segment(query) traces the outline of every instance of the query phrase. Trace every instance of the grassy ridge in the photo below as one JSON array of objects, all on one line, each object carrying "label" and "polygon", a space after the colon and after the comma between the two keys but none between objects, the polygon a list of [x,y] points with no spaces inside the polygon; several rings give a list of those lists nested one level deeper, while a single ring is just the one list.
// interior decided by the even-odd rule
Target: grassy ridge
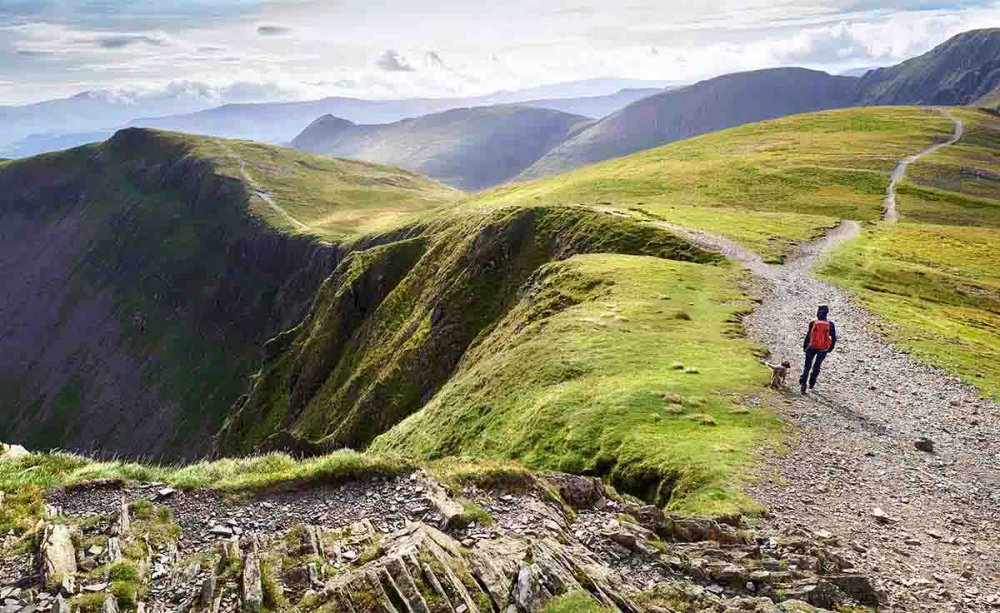
[{"label": "grassy ridge", "polygon": [[[426,178],[369,164],[325,159],[275,147],[130,128],[104,143],[0,165],[0,226],[15,228],[1,250],[8,259],[0,307],[11,330],[34,331],[44,341],[5,335],[8,350],[0,360],[0,437],[40,449],[66,447],[171,457],[197,457],[211,449],[211,439],[259,363],[260,348],[269,337],[301,321],[319,285],[335,265],[342,252],[316,239],[316,234],[346,242],[359,235],[340,231],[325,217],[348,214],[355,233],[396,223],[406,210],[416,214],[451,201],[458,193]],[[241,175],[235,154],[275,198],[289,200],[292,211],[314,226],[289,231],[266,223],[275,214]],[[359,219],[387,215],[375,225]],[[34,276],[8,274],[12,270],[33,271]]]},{"label": "grassy ridge", "polygon": [[421,175],[400,169],[370,163],[324,157],[249,141],[234,141],[160,132],[161,137],[182,141],[192,155],[212,162],[219,174],[244,182],[250,179],[251,187],[269,194],[277,204],[302,225],[293,223],[256,194],[250,200],[251,210],[273,226],[290,232],[314,235],[330,240],[343,240],[386,231],[406,224],[446,203],[457,200],[463,193]]},{"label": "grassy ridge", "polygon": [[516,204],[579,204],[641,210],[676,224],[723,234],[747,245],[771,260],[780,260],[795,243],[813,238],[842,218],[870,221],[878,219],[889,176],[898,159],[918,151],[950,132],[951,123],[935,113],[911,107],[867,109],[849,109],[788,117],[713,133],[533,182],[502,187],[472,198],[462,205],[488,208]]},{"label": "grassy ridge", "polygon": [[778,420],[765,409],[744,405],[745,398],[761,394],[767,375],[754,357],[755,347],[741,337],[737,316],[750,305],[737,289],[737,269],[642,257],[601,254],[578,256],[539,269],[521,301],[463,360],[459,370],[427,406],[375,441],[372,450],[438,458],[456,454],[516,458],[532,467],[606,476],[617,488],[676,510],[721,513],[753,509],[754,505],[740,493],[740,480],[755,448],[780,439]]},{"label": "grassy ridge", "polygon": [[258,446],[268,434],[286,430],[297,439],[330,445],[362,447],[426,402],[450,376],[463,353],[517,303],[525,281],[544,263],[580,252],[620,252],[712,263],[720,259],[663,230],[583,209],[537,207],[528,209],[511,208],[424,228],[420,238],[353,253],[339,268],[320,293],[309,320],[292,335],[284,352],[265,367],[245,406],[229,422],[222,436],[224,449],[244,453]]},{"label": "grassy ridge", "polygon": [[1000,399],[1000,343],[996,340],[1000,324],[1000,276],[994,264],[1000,234],[1000,119],[985,112],[955,109],[966,127],[966,136],[956,144],[912,164],[908,182],[900,188],[897,206],[902,218],[898,225],[880,225],[867,232],[861,240],[845,245],[835,253],[823,273],[854,291],[868,307],[894,324],[889,334],[895,342],[924,360],[958,374],[994,399]]}]

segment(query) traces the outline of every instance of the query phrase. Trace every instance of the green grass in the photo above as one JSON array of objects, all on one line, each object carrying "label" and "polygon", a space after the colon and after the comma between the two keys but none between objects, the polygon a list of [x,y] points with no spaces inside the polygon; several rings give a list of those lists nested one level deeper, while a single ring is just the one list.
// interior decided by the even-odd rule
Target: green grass
[{"label": "green grass", "polygon": [[344,447],[361,448],[423,405],[450,378],[466,350],[477,343],[521,298],[519,293],[538,268],[551,260],[583,252],[618,252],[711,263],[722,259],[660,229],[593,211],[560,207],[509,208],[464,218],[429,230],[422,237],[351,254],[321,289],[309,319],[291,333],[284,352],[265,363],[246,404],[230,418],[219,438],[226,453],[246,453],[279,431],[317,449]]},{"label": "green grass", "polygon": [[315,235],[330,240],[343,240],[386,231],[408,224],[445,204],[461,198],[461,192],[418,174],[396,168],[363,162],[317,156],[290,149],[245,141],[214,139],[164,133],[164,138],[179,138],[187,142],[192,155],[211,160],[220,174],[242,181],[246,172],[259,189],[267,193],[303,227],[291,222],[258,197],[251,198],[251,210],[272,225],[290,232]]},{"label": "green grass", "polygon": [[607,613],[615,610],[603,606],[591,596],[582,590],[565,594],[552,599],[542,608],[542,613]]},{"label": "green grass", "polygon": [[[165,435],[145,448],[157,457],[189,457],[209,451],[209,441],[259,365],[260,346],[303,313],[333,256],[320,247],[321,238],[346,243],[376,231],[386,231],[456,199],[461,193],[420,176],[382,166],[312,156],[284,148],[148,130],[125,130],[105,143],[3,164],[4,184],[23,185],[24,193],[10,193],[11,205],[31,217],[39,216],[63,234],[70,223],[74,241],[56,248],[70,283],[51,292],[51,328],[62,332],[47,355],[49,381],[34,380],[27,372],[13,374],[0,384],[0,437],[17,439],[35,449],[108,444],[124,440],[120,429],[136,427],[136,415],[148,411]],[[253,193],[234,155],[242,159],[251,178],[306,225],[292,227]],[[70,332],[84,317],[104,333],[100,339]],[[31,319],[32,314],[15,311],[15,318]],[[141,437],[156,434],[139,428]],[[124,448],[137,453],[141,444]],[[141,329],[133,320],[142,314]],[[284,232],[310,236],[285,237]]]},{"label": "green grass", "polygon": [[951,109],[964,122],[967,133],[955,146],[943,148],[911,165],[906,181],[899,190],[897,206],[902,222],[897,225],[879,225],[854,242],[841,247],[831,258],[823,272],[827,277],[853,290],[869,308],[892,324],[887,331],[892,340],[925,361],[955,373],[993,399],[1000,400],[1000,343],[996,341],[1000,324],[1000,274],[993,263],[1000,240],[1000,118],[983,111],[968,109]]},{"label": "green grass", "polygon": [[[377,439],[371,449],[380,452],[404,452],[431,459],[459,454],[516,459],[531,467],[606,476],[618,489],[679,511],[722,514],[758,508],[740,490],[758,447],[781,440],[780,421],[766,410],[734,411],[745,396],[762,394],[767,375],[753,356],[757,348],[741,337],[737,316],[750,305],[736,288],[739,272],[734,269],[632,256],[588,255],[543,267],[528,294],[534,298],[518,305],[463,360],[462,368],[422,410]],[[682,371],[672,368],[675,361],[686,366]]]},{"label": "green grass", "polygon": [[985,111],[968,109],[951,109],[952,113],[963,121],[965,131],[959,142],[922,158],[910,166],[899,207],[903,219],[928,223],[1000,227],[1000,117]]},{"label": "green grass", "polygon": [[903,223],[868,232],[859,240],[844,246],[835,253],[823,272],[829,278],[845,285],[858,295],[866,306],[893,324],[887,331],[894,343],[912,352],[921,359],[958,374],[996,400],[1000,400],[1000,343],[997,339],[1000,328],[1000,273],[993,264],[1000,241],[1000,229]]},{"label": "green grass", "polygon": [[[0,506],[0,532],[15,530],[21,533],[29,531],[43,512],[44,493],[53,489],[99,479],[113,479],[142,482],[162,482],[179,488],[208,488],[231,492],[251,492],[276,488],[285,489],[404,474],[417,468],[411,460],[389,454],[375,455],[342,450],[318,457],[297,460],[286,454],[274,453],[258,456],[207,461],[178,466],[145,464],[121,460],[101,461],[63,452],[35,453],[17,460],[0,461],[0,491],[8,493],[4,505]],[[173,528],[168,509],[140,501],[132,508],[135,520],[148,534],[164,536]]]},{"label": "green grass", "polygon": [[841,218],[871,221],[879,217],[888,178],[897,160],[920,150],[950,132],[950,122],[936,114],[912,107],[888,107],[869,109],[849,109],[793,116],[717,132],[532,182],[508,185],[473,197],[460,206],[477,207],[556,203],[611,207],[623,210],[637,208],[681,225],[722,234],[747,245],[771,260],[780,260],[794,244],[812,238]]}]

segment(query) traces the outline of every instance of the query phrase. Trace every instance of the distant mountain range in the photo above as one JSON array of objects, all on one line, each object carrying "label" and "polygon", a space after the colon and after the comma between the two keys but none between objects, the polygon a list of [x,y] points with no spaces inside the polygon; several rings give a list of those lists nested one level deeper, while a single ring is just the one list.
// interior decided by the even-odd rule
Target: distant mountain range
[{"label": "distant mountain range", "polygon": [[[530,98],[532,94],[543,92],[558,93],[550,88],[543,89],[536,88],[522,92],[503,92],[482,97],[442,99],[429,98],[396,100],[366,100],[350,98],[331,98],[306,102],[227,105],[190,114],[156,118],[139,119],[132,122],[132,126],[153,128],[231,138],[240,138],[275,144],[287,143],[320,116],[330,115],[358,124],[384,124],[441,112],[452,109],[514,104],[561,111],[598,119],[631,103],[663,90],[654,88],[622,89],[610,94],[574,97]],[[568,91],[582,91],[579,87],[569,86]]]},{"label": "distant mountain range", "polygon": [[[950,40],[926,54],[892,67],[867,70],[861,78],[798,68],[777,68],[725,75],[680,88],[657,91],[624,91],[612,97],[568,100],[555,109],[581,116],[594,116],[589,110],[600,104],[613,111],[600,120],[586,124],[556,115],[511,114],[527,121],[505,124],[504,115],[490,111],[437,115],[386,126],[357,126],[334,115],[324,116],[293,141],[293,146],[312,152],[390,164],[421,172],[462,189],[478,189],[513,179],[530,180],[721,129],[794,114],[861,105],[911,104],[969,104],[981,100],[983,105],[997,105],[1000,76],[1000,29],[967,32]],[[535,160],[515,177],[508,173],[534,156]],[[621,105],[637,93],[649,94]],[[536,129],[534,120],[552,129]],[[532,105],[553,108],[551,104],[526,102]]]},{"label": "distant mountain range", "polygon": [[727,75],[676,90],[664,92],[638,101],[594,124],[552,150],[523,174],[521,178],[531,178],[553,174],[582,165],[628,154],[692,136],[733,126],[793,114],[848,106],[853,99],[857,79],[798,68],[780,68]]},{"label": "distant mountain range", "polygon": [[590,124],[589,118],[555,110],[508,105],[451,110],[383,125],[360,125],[329,115],[316,120],[292,142],[292,146],[305,151],[381,163],[418,172],[466,190],[476,190],[510,180],[530,166],[543,155]]},{"label": "distant mountain range", "polygon": [[319,116],[330,114],[358,123],[387,123],[455,108],[518,103],[600,118],[628,104],[670,86],[671,82],[612,78],[602,78],[554,84],[469,98],[430,98],[387,100],[369,100],[341,97],[301,102],[235,103],[219,105],[210,98],[195,92],[125,96],[111,92],[86,92],[69,98],[22,106],[0,107],[0,156],[17,158],[103,140],[123,126],[150,127],[198,134],[244,139],[276,144],[287,143]]},{"label": "distant mountain range", "polygon": [[797,113],[845,107],[902,104],[934,104],[957,105],[971,104],[1000,85],[1000,28],[967,32],[954,37],[926,54],[892,67],[870,70],[862,77],[838,76],[797,68],[772,69],[723,76],[678,89],[661,93],[633,103],[593,125],[548,153],[519,178],[526,179],[549,175],[586,164],[624,155],[716,130]]},{"label": "distant mountain range", "polygon": [[[859,71],[862,76],[834,75],[802,68],[778,68],[726,75],[685,86],[616,79],[597,79],[494,94],[475,98],[380,100],[341,98],[285,103],[229,104],[205,110],[133,120],[130,125],[274,143],[292,143],[306,150],[403,166],[466,189],[477,189],[514,178],[531,179],[724,128],[799,113],[852,106],[899,104],[979,104],[995,109],[1000,103],[1000,28],[961,33],[925,54],[890,67]],[[0,108],[0,157],[20,157],[104,139],[111,130],[69,131],[56,120],[45,125],[61,125],[61,132],[36,135],[29,131],[40,124],[31,112],[69,113],[73,99],[28,107]],[[113,115],[104,97],[82,97],[75,103],[91,109],[98,118]],[[511,104],[553,112],[549,114],[490,110],[446,114],[453,109],[485,108]],[[580,122],[585,118],[599,119],[587,126]],[[65,126],[78,127],[81,122],[67,120]],[[12,133],[8,126],[13,120],[19,126]]]}]

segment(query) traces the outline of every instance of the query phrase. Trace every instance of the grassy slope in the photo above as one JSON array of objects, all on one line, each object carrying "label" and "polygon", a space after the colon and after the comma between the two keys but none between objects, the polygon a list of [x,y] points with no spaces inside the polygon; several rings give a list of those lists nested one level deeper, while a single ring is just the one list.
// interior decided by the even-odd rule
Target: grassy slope
[{"label": "grassy slope", "polygon": [[[761,387],[765,374],[754,358],[754,347],[736,337],[732,320],[743,305],[733,293],[737,273],[728,269],[611,254],[572,257],[558,264],[533,263],[548,272],[514,284],[518,298],[495,322],[482,327],[442,386],[422,395],[419,411],[375,440],[373,448],[431,457],[467,454],[516,458],[532,466],[604,474],[625,491],[691,512],[725,512],[754,507],[740,493],[739,482],[756,446],[777,436],[778,426],[767,413],[743,412],[743,400]],[[488,217],[508,208],[617,209],[729,234],[778,259],[793,241],[808,239],[843,217],[874,221],[879,215],[888,176],[898,159],[919,150],[948,133],[951,123],[936,114],[909,107],[836,111],[782,119],[710,135],[532,183],[508,186],[473,198],[437,215],[437,222],[457,227],[471,214]],[[259,403],[265,420],[250,412],[244,424],[278,423],[293,414],[290,430],[299,437],[341,436],[345,423],[366,412],[340,413],[345,398],[355,403],[374,398],[388,408],[401,397],[378,383],[398,379],[407,359],[425,364],[429,354],[415,348],[432,336],[433,307],[424,311],[423,302],[448,306],[453,300],[441,300],[435,279],[412,271],[446,269],[440,254],[429,264],[417,265],[362,326],[361,345],[352,340],[333,354],[348,356],[347,367],[334,367],[304,408],[295,410],[295,389],[311,371],[308,356],[332,355],[314,340],[331,336],[321,328],[299,335],[291,350],[266,370],[257,388],[272,399]],[[403,298],[410,319],[386,318]],[[240,446],[260,439],[236,430]],[[671,369],[674,363],[698,369],[698,375]],[[675,317],[681,304],[691,319]],[[445,242],[457,246],[467,240],[456,237]],[[462,255],[463,266],[479,266]]]},{"label": "grassy slope", "polygon": [[996,111],[1000,110],[1000,84],[993,91],[985,95],[975,102],[975,106]]},{"label": "grassy slope", "polygon": [[343,240],[392,229],[406,224],[447,202],[457,200],[462,193],[421,175],[396,168],[363,162],[324,157],[249,141],[233,141],[164,133],[191,143],[193,155],[212,160],[221,174],[243,181],[244,170],[260,190],[268,194],[295,219],[302,223],[305,227],[290,222],[258,196],[251,198],[251,209],[271,225],[290,232],[314,235],[330,240]]},{"label": "grassy slope", "polygon": [[512,204],[553,203],[604,205],[626,210],[635,208],[673,223],[726,235],[761,253],[770,260],[781,260],[794,243],[813,238],[841,218],[877,220],[890,173],[897,159],[917,151],[949,131],[951,122],[914,107],[840,110],[784,118],[714,133],[537,181],[503,187],[472,198],[465,206],[495,207]]},{"label": "grassy slope", "polygon": [[[351,367],[372,359],[373,384],[356,397],[396,400],[384,384],[435,353],[415,351],[409,344],[425,341],[444,307],[452,306],[461,316],[452,325],[474,324],[473,340],[445,384],[427,398],[425,407],[374,441],[374,451],[399,450],[411,457],[435,458],[459,453],[518,459],[534,466],[604,474],[623,489],[682,511],[725,513],[756,508],[738,487],[758,446],[780,440],[780,423],[749,400],[761,391],[767,373],[754,359],[756,348],[740,336],[736,315],[749,305],[736,289],[739,272],[730,266],[602,252],[565,258],[528,258],[509,288],[499,294],[505,305],[494,321],[445,298],[477,294],[477,281],[458,285],[451,276],[434,279],[435,263],[475,264],[480,273],[497,268],[496,259],[475,260],[440,243],[438,259],[425,262],[423,274],[407,283],[414,257],[427,257],[429,234],[501,207],[573,204],[639,210],[688,226],[723,231],[776,259],[786,251],[788,241],[805,239],[840,217],[875,220],[892,164],[950,130],[949,121],[917,109],[865,109],[788,118],[710,135],[538,182],[498,189],[433,217],[437,230],[425,229],[410,244],[359,252],[341,273],[358,281],[391,251],[402,250],[400,293],[386,303],[390,317],[369,319],[358,338],[374,349],[370,357],[353,343],[347,350]],[[310,331],[299,329],[258,381],[272,379],[273,389],[288,394],[285,377],[305,373],[302,350],[333,329],[327,324]],[[299,435],[323,423],[329,405],[322,401],[307,409]],[[338,279],[330,280],[327,321],[338,322]],[[212,478],[224,483],[240,472],[256,474],[238,463]],[[369,292],[365,282],[342,294],[344,304]],[[634,227],[610,220],[598,228],[630,234]],[[354,378],[353,371],[334,370],[332,379],[317,382],[338,389],[337,377]],[[484,238],[470,235],[453,243],[481,248]],[[365,316],[381,310],[382,297]],[[982,258],[972,251],[959,260]],[[264,410],[283,412],[268,401]],[[314,358],[330,347],[321,343]],[[169,473],[162,480],[182,482]],[[499,280],[486,276],[491,288]]]},{"label": "grassy slope", "polygon": [[755,348],[741,336],[737,315],[750,307],[737,288],[738,270],[636,256],[603,254],[578,256],[541,268],[527,295],[463,360],[459,370],[426,407],[374,442],[373,449],[435,458],[456,454],[517,458],[534,467],[606,475],[618,488],[681,511],[726,512],[754,507],[740,492],[740,477],[755,448],[777,438],[778,422],[767,410],[744,406],[743,399],[760,393],[766,377],[753,355]]},{"label": "grassy slope", "polygon": [[[966,136],[958,143],[912,165],[909,180],[900,191],[898,207],[902,217],[899,225],[875,227],[860,240],[844,246],[834,256],[823,273],[855,291],[867,306],[894,324],[889,333],[896,342],[929,362],[956,373],[995,399],[1000,399],[1000,276],[994,264],[1000,233],[1000,119],[981,111],[955,110],[966,125]],[[969,172],[970,168],[991,173],[991,180]]]},{"label": "grassy slope", "polygon": [[[458,192],[411,173],[363,163],[325,159],[281,148],[154,131],[127,130],[107,143],[0,165],[0,178],[18,185],[6,193],[11,211],[37,210],[51,227],[74,218],[76,241],[66,249],[76,251],[65,257],[74,270],[66,294],[50,298],[59,319],[48,327],[56,330],[60,347],[70,344],[58,366],[67,376],[67,384],[5,382],[0,391],[0,434],[39,448],[102,444],[122,438],[119,430],[149,411],[162,431],[172,432],[171,450],[156,447],[151,453],[177,454],[180,449],[203,450],[256,367],[261,346],[268,337],[299,320],[321,278],[327,274],[326,255],[307,237],[286,240],[247,213],[247,190],[230,151],[238,152],[260,183],[311,226],[296,232],[346,240],[399,221],[401,217],[449,202]],[[108,295],[113,306],[99,340],[72,330],[59,332],[74,313]],[[64,193],[30,195],[34,182],[42,184],[69,176]],[[283,230],[273,211],[257,197],[252,199],[249,209]],[[343,228],[328,220],[334,216],[350,217],[356,224]],[[136,312],[144,316],[141,331],[131,319]]]}]

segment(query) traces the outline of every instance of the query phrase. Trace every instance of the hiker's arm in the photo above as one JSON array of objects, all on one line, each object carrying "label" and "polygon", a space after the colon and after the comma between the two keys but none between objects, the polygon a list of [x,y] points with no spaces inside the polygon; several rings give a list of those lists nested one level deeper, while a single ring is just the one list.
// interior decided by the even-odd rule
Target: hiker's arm
[{"label": "hiker's arm", "polygon": [[808,351],[809,342],[813,325],[814,322],[810,322],[803,342],[803,351]]},{"label": "hiker's arm", "polygon": [[830,347],[828,351],[833,351],[836,345],[837,339],[836,327],[833,321],[830,322],[830,327],[831,343]]}]

